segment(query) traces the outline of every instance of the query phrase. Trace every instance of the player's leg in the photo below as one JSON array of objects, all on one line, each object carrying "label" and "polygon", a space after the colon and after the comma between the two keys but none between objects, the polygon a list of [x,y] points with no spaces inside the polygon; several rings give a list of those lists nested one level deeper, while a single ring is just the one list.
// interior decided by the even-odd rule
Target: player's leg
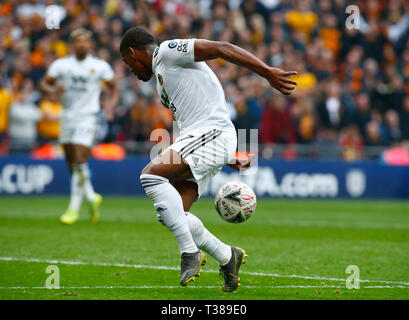
[{"label": "player's leg", "polygon": [[84,194],[83,190],[83,186],[81,184],[81,179],[77,164],[76,163],[76,156],[74,146],[75,145],[68,143],[64,144],[63,143],[63,147],[68,168],[71,174],[70,199],[67,210],[65,212],[60,218],[61,222],[68,224],[72,224],[76,222],[79,218],[79,212]]},{"label": "player's leg", "polygon": [[209,230],[205,228],[201,220],[191,213],[190,209],[193,203],[198,199],[197,184],[196,182],[184,180],[186,181],[176,181],[172,183],[178,191],[182,198],[184,209],[187,219],[190,231],[196,244],[199,248],[215,258],[222,267],[230,261],[232,254],[230,246],[225,244],[212,234]]},{"label": "player's leg", "polygon": [[80,182],[83,188],[85,198],[88,202],[90,217],[90,223],[97,223],[100,217],[100,213],[99,208],[102,202],[102,196],[94,191],[91,180],[91,176],[89,168],[87,161],[90,156],[91,152],[91,148],[87,146],[79,144],[74,144],[74,152],[75,158],[73,167],[77,169],[81,178]]},{"label": "player's leg", "polygon": [[[192,205],[198,198],[197,183],[190,181],[173,181],[172,184],[178,191],[182,198],[183,205],[193,239],[198,247],[209,254],[217,260],[220,266],[220,273],[223,275],[225,282],[222,288],[224,291],[229,292],[236,290],[239,285],[240,287],[240,279],[238,274],[240,266],[245,263],[245,259],[247,256],[244,250],[240,248],[227,245],[221,241],[205,228],[200,219],[193,214],[189,212]],[[158,220],[163,224],[163,220],[158,212]]]},{"label": "player's leg", "polygon": [[90,204],[91,222],[97,222],[99,218],[99,212],[98,208],[102,200],[101,196],[95,193],[90,180],[90,173],[87,161],[92,150],[86,146],[78,144],[64,144],[63,146],[66,156],[67,163],[71,173],[71,187],[70,202],[66,213],[61,217],[61,221],[68,224],[71,224],[77,221],[79,217],[79,212],[84,195],[89,203]]},{"label": "player's leg", "polygon": [[204,258],[195,243],[192,236],[183,207],[182,199],[179,193],[169,181],[179,177],[192,177],[189,166],[185,163],[177,152],[171,149],[168,149],[151,161],[143,170],[140,177],[141,183],[148,197],[153,201],[155,209],[159,212],[165,225],[173,234],[176,238],[181,256],[181,278],[180,282],[182,286],[195,279],[200,273],[200,266]]},{"label": "player's leg", "polygon": [[63,145],[68,165],[71,172],[71,195],[70,204],[67,213],[61,220],[66,223],[73,223],[78,220],[80,208],[84,195],[89,205],[90,221],[94,223],[99,220],[99,207],[102,201],[102,197],[95,192],[91,183],[89,167],[87,161],[91,153],[91,147],[94,142],[98,126],[97,116],[91,115],[72,120],[65,119],[61,121],[60,143]]},{"label": "player's leg", "polygon": [[[194,193],[190,187],[186,188],[187,184],[180,184],[179,191],[182,195],[185,205],[186,211],[190,210],[191,205],[204,191],[210,180],[221,168],[225,164],[233,157],[236,149],[236,134],[233,132],[223,132],[215,130],[199,136],[206,141],[201,143],[197,143],[190,147],[185,147],[181,149],[185,161],[189,163],[190,169],[194,172],[195,184]],[[189,213],[187,215],[190,228],[196,242],[199,247],[213,255],[219,261],[220,267],[220,273],[223,275],[225,282],[222,289],[229,292],[236,290],[240,284],[239,271],[240,266],[245,262],[246,255],[243,249],[236,247],[230,247],[224,244],[207,230],[198,218]],[[210,139],[206,139],[206,135],[209,135]]]}]

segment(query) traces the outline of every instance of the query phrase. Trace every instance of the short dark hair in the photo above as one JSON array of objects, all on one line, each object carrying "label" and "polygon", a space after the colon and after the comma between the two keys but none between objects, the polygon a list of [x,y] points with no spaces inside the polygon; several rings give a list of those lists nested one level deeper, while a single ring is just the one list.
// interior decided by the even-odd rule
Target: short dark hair
[{"label": "short dark hair", "polygon": [[120,53],[124,53],[127,48],[131,47],[137,49],[143,49],[147,46],[151,44],[155,44],[156,43],[154,38],[148,31],[143,28],[139,27],[134,27],[132,28],[127,30],[124,34],[121,41],[120,46]]}]

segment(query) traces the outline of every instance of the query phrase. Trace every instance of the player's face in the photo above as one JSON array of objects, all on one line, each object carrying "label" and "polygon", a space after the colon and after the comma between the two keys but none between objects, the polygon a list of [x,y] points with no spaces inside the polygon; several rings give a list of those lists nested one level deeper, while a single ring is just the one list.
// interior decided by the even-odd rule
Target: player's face
[{"label": "player's face", "polygon": [[134,49],[122,55],[122,59],[131,71],[137,76],[139,80],[145,81],[145,82],[150,80],[152,76],[152,68],[151,66],[152,62],[151,58],[148,53],[144,50],[136,50]]},{"label": "player's face", "polygon": [[90,38],[86,35],[79,35],[74,39],[73,43],[73,47],[75,54],[80,55],[85,55],[90,51],[91,47],[91,42]]}]

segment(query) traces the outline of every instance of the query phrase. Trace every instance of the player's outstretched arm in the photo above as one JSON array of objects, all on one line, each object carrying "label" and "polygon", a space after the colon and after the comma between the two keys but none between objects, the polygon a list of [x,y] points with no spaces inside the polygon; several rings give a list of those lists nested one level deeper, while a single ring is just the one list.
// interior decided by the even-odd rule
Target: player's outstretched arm
[{"label": "player's outstretched arm", "polygon": [[196,39],[194,47],[195,61],[203,61],[217,58],[221,58],[237,65],[245,67],[265,78],[269,81],[270,85],[285,95],[291,94],[297,84],[297,83],[289,78],[289,77],[298,73],[295,71],[284,71],[278,68],[270,67],[251,53],[239,47],[227,42],[212,41],[201,39]]}]

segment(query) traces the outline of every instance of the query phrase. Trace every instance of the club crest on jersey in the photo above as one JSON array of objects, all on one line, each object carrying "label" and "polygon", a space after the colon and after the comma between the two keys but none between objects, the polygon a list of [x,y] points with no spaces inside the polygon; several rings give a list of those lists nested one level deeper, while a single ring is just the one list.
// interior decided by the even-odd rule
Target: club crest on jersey
[{"label": "club crest on jersey", "polygon": [[95,69],[91,69],[90,72],[92,74],[96,73],[95,72]]},{"label": "club crest on jersey", "polygon": [[169,48],[172,49],[176,48],[177,46],[177,42],[173,41],[171,41],[168,45]]},{"label": "club crest on jersey", "polygon": [[157,77],[159,82],[162,87],[163,84],[163,76],[162,78],[161,74],[158,73]]}]

